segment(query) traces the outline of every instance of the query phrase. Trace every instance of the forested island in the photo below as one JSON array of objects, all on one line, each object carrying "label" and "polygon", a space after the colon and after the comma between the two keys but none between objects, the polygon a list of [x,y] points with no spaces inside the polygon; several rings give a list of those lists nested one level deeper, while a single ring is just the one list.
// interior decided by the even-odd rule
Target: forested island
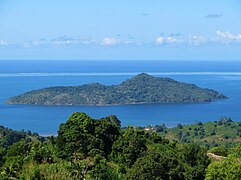
[{"label": "forested island", "polygon": [[[184,125],[178,124],[176,128],[169,129],[162,125],[143,127],[144,128],[130,126],[125,128],[121,128],[121,123],[116,116],[110,116],[96,120],[84,113],[76,112],[71,115],[67,121],[59,126],[58,137],[51,136],[43,138],[36,133],[20,131],[19,132],[0,126],[0,179],[6,180],[11,179],[81,179],[91,180],[93,179],[108,180],[126,180],[167,179],[184,180],[191,179],[205,180],[228,179],[241,179],[241,147],[240,142],[241,122],[234,122],[229,118],[221,117],[219,121],[204,123],[198,122],[192,125]],[[206,139],[212,136],[215,144]],[[228,139],[238,139],[232,143],[229,143]],[[207,140],[206,144],[198,145],[203,140]]]},{"label": "forested island", "polygon": [[216,91],[209,89],[201,88],[195,85],[176,81],[170,78],[166,78],[156,77],[143,73],[131,78],[125,81],[118,85],[114,85],[108,86],[97,83],[87,84],[79,86],[65,86],[51,87],[38,90],[34,90],[15,97],[9,98],[6,102],[10,104],[24,104],[47,105],[95,105],[99,106],[106,105],[141,104],[146,103],[190,103],[209,102],[213,101],[228,98],[221,94]]}]

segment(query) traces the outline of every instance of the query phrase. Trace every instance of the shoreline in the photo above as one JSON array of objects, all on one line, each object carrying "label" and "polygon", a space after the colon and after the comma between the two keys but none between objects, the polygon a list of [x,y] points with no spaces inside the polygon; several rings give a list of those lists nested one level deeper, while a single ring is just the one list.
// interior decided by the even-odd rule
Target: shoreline
[{"label": "shoreline", "polygon": [[147,102],[133,103],[115,104],[83,104],[77,105],[79,104],[73,105],[75,104],[33,104],[11,103],[6,102],[3,104],[12,105],[21,105],[38,106],[47,106],[45,107],[52,106],[63,106],[72,107],[76,106],[77,107],[79,106],[84,107],[82,106],[91,107],[106,107],[117,106],[134,105],[140,105],[145,104],[143,105],[154,104],[167,104],[165,105],[174,104],[205,104],[215,102],[221,101],[229,99],[230,98],[225,96],[224,98],[220,98],[208,101],[192,102]]}]

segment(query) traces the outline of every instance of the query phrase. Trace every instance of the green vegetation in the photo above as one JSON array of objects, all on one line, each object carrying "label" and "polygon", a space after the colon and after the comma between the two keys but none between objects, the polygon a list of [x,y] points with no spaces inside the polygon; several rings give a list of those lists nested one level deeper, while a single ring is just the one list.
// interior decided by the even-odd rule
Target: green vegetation
[{"label": "green vegetation", "polygon": [[[110,116],[97,120],[93,119],[84,113],[73,113],[66,122],[60,125],[57,137],[50,136],[46,138],[42,138],[35,133],[13,131],[7,128],[1,127],[0,165],[0,179],[65,179],[82,179],[119,180],[126,179],[130,180],[143,179],[196,179],[200,180],[205,179],[209,180],[216,179],[241,179],[241,147],[240,143],[232,148],[221,146],[209,149],[196,143],[183,143],[182,138],[177,141],[164,138],[159,135],[166,132],[167,135],[174,130],[168,130],[164,125],[148,128],[152,130],[143,130],[139,128],[129,127],[122,129],[119,121],[116,116]],[[218,126],[233,126],[240,127],[240,124],[232,122],[230,118],[223,118],[218,122],[212,123]],[[216,155],[221,155],[219,159],[213,160],[208,157],[208,154]],[[185,131],[187,127],[179,124],[177,128]],[[197,127],[206,127],[206,123],[197,123]],[[231,125],[226,124],[231,123]]]},{"label": "green vegetation", "polygon": [[241,143],[241,122],[233,122],[231,118],[223,117],[221,117],[219,121],[209,122],[204,123],[200,122],[195,123],[197,124],[188,125],[184,125],[178,124],[177,127],[168,129],[163,125],[158,126],[150,128],[149,126],[150,131],[155,131],[162,135],[162,137],[164,137],[170,140],[175,140],[181,143],[189,143],[191,142],[200,145],[205,146],[209,148],[213,147],[220,146],[230,147],[235,145],[236,144]]},{"label": "green vegetation", "polygon": [[6,128],[2,126],[0,126],[0,147],[7,148],[13,144],[23,139],[28,142],[32,141],[33,140],[38,140],[43,141],[46,139],[40,136],[36,133],[32,133],[31,131],[24,132],[23,129],[21,132],[15,131],[11,129]]},{"label": "green vegetation", "polygon": [[234,148],[229,149],[228,155],[223,160],[217,161],[213,161],[208,167],[206,171],[206,176],[205,180],[211,180],[222,179],[226,180],[235,179],[241,179],[241,146],[240,144]]},{"label": "green vegetation", "polygon": [[51,105],[112,105],[129,104],[152,103],[186,103],[209,102],[215,100],[227,98],[225,96],[213,90],[200,88],[195,85],[179,82],[169,78],[164,78],[154,77],[143,73],[125,81],[118,85],[106,86],[98,83],[82,85],[83,86],[74,86],[66,87],[62,86],[56,87],[51,87],[43,89],[31,91],[21,95],[10,98],[6,102],[10,104],[28,104]]}]

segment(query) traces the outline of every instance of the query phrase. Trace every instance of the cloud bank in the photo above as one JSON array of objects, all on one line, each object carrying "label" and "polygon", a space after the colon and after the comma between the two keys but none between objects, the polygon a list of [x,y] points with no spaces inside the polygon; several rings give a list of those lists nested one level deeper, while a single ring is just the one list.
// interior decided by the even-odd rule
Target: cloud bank
[{"label": "cloud bank", "polygon": [[241,33],[236,34],[229,31],[225,31],[217,30],[214,36],[209,37],[197,34],[189,35],[183,35],[179,33],[174,33],[167,35],[163,33],[155,38],[151,40],[144,40],[141,38],[137,38],[130,34],[124,35],[117,34],[116,36],[107,36],[100,39],[90,37],[79,36],[75,37],[69,36],[62,36],[48,40],[43,38],[39,40],[35,40],[23,42],[10,43],[7,41],[0,39],[0,47],[3,48],[13,47],[24,48],[33,48],[46,47],[44,48],[53,47],[57,48],[60,47],[92,47],[101,46],[105,47],[114,46],[129,46],[133,47],[144,46],[151,46],[174,47],[188,47],[192,46],[194,47],[198,46],[215,45],[241,45]]},{"label": "cloud bank", "polygon": [[241,43],[241,34],[236,34],[236,35],[228,31],[224,32],[218,30],[217,32],[216,30],[216,33],[219,39],[222,43],[230,44],[231,43]]}]

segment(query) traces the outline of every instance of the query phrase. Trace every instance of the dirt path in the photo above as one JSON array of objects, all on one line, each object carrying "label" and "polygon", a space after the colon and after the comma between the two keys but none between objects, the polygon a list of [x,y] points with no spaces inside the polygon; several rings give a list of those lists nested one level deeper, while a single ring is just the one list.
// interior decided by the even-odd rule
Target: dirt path
[{"label": "dirt path", "polygon": [[207,156],[212,159],[216,161],[219,161],[224,159],[226,157],[216,155],[212,153],[207,153]]}]

